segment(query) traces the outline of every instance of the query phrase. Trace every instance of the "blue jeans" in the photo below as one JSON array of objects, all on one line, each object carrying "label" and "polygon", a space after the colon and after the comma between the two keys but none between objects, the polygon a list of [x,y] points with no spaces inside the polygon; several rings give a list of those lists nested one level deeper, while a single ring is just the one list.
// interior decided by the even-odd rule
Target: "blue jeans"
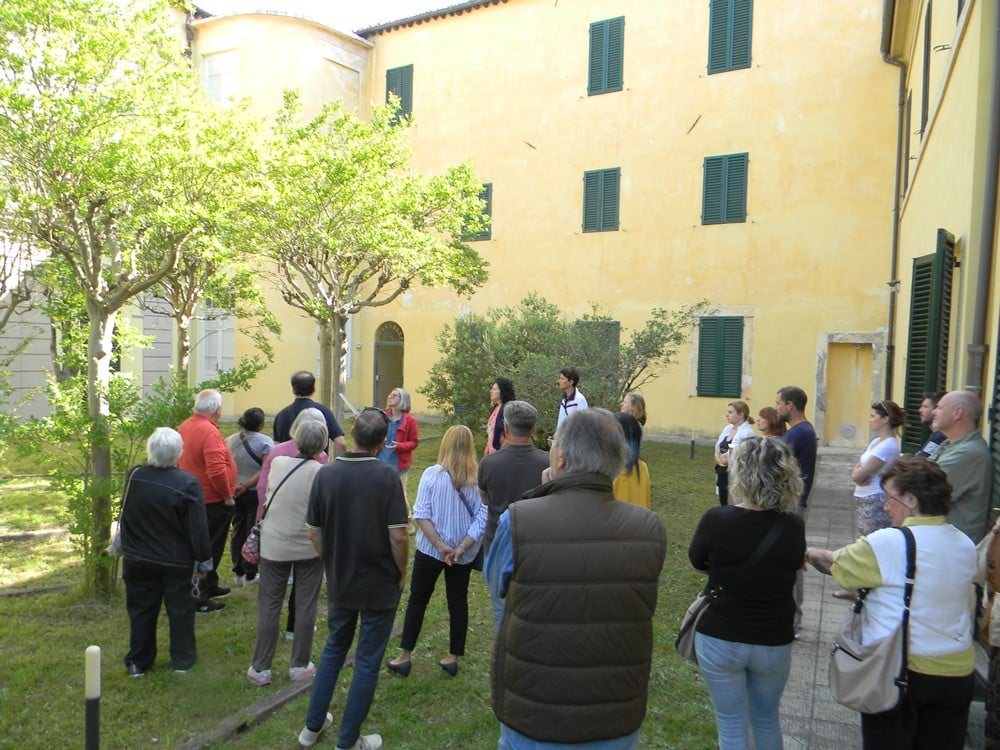
[{"label": "blue jeans", "polygon": [[306,727],[315,732],[323,726],[338,678],[353,640],[359,617],[361,622],[355,654],[354,672],[344,709],[339,731],[338,746],[344,748],[352,747],[360,735],[360,728],[368,713],[374,696],[383,657],[390,637],[396,609],[361,611],[337,607],[330,602],[328,613],[329,635],[318,664],[307,711]]},{"label": "blue jeans", "polygon": [[530,738],[501,723],[501,731],[497,750],[553,750],[564,747],[576,750],[634,750],[638,748],[639,730],[623,737],[579,743],[561,743],[537,741]]},{"label": "blue jeans", "polygon": [[748,729],[752,727],[756,750],[779,750],[783,747],[779,713],[779,705],[791,665],[791,645],[769,646],[733,642],[695,633],[695,646],[699,667],[710,693],[715,711],[720,750],[743,750],[750,746]]}]

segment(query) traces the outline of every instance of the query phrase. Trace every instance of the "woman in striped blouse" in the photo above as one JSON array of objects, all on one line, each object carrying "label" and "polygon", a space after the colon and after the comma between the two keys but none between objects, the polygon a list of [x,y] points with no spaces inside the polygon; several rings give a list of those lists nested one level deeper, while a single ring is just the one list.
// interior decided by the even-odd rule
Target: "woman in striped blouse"
[{"label": "woman in striped blouse", "polygon": [[398,656],[386,663],[389,670],[404,677],[410,673],[410,658],[420,633],[426,608],[440,573],[444,571],[450,625],[449,654],[437,664],[450,675],[455,676],[458,670],[457,657],[463,656],[468,626],[468,584],[487,521],[487,507],[482,504],[477,485],[477,467],[472,433],[466,426],[452,426],[443,436],[436,465],[430,467],[422,474],[412,516],[418,526],[417,547],[411,573],[410,591]]}]

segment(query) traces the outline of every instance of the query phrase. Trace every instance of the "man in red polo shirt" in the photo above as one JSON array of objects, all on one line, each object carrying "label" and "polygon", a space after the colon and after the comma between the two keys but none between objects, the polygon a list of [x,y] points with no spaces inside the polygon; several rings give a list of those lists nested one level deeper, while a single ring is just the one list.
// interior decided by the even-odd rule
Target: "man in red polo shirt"
[{"label": "man in red polo shirt", "polygon": [[234,460],[217,426],[222,413],[222,397],[218,390],[208,389],[199,393],[195,400],[194,413],[177,428],[183,439],[183,452],[178,463],[179,468],[193,474],[199,481],[203,491],[214,566],[203,582],[202,597],[196,604],[196,612],[202,614],[222,609],[224,605],[210,599],[226,597],[231,589],[219,586],[218,570],[224,550],[232,517],[237,470]]}]

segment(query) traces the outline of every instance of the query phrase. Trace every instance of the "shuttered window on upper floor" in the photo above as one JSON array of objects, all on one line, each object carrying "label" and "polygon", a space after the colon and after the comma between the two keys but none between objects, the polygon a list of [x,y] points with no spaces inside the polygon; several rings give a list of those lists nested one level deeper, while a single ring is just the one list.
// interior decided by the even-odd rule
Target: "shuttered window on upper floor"
[{"label": "shuttered window on upper floor", "polygon": [[702,225],[746,222],[748,168],[748,152],[706,157],[704,158],[704,175]]},{"label": "shuttered window on upper floor", "polygon": [[[485,183],[482,187],[479,197],[483,204],[483,216],[491,221],[492,214],[492,183]],[[490,223],[485,230],[473,234],[463,235],[464,241],[483,241],[491,239],[491,231],[492,227]]]},{"label": "shuttered window on upper floor", "polygon": [[590,44],[588,86],[588,96],[623,90],[623,82],[624,16],[590,24]]},{"label": "shuttered window on upper floor", "polygon": [[739,69],[749,68],[751,63],[751,52],[753,5],[752,0],[710,0],[708,73],[712,74]]},{"label": "shuttered window on upper floor", "polygon": [[707,316],[700,318],[697,381],[697,395],[701,397],[737,397],[741,396],[744,318],[736,316]]},{"label": "shuttered window on upper floor", "polygon": [[394,118],[394,123],[402,117],[412,114],[413,106],[413,64],[389,69],[386,72],[386,101],[389,102],[389,93],[393,93],[400,98],[398,111]]},{"label": "shuttered window on upper floor", "polygon": [[583,232],[607,231],[615,231],[619,229],[620,168],[602,169],[584,172]]}]

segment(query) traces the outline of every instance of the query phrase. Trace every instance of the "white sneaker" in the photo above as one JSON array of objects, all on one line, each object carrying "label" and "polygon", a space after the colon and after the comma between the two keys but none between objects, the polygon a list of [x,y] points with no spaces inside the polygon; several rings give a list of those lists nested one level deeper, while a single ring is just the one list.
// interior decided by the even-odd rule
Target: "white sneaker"
[{"label": "white sneaker", "polygon": [[380,750],[383,743],[380,734],[360,735],[358,739],[350,748],[341,748],[338,746],[337,750]]},{"label": "white sneaker", "polygon": [[305,667],[291,667],[289,670],[289,676],[291,681],[299,681],[308,679],[314,676],[316,672],[316,669],[314,663],[310,661]]},{"label": "white sneaker", "polygon": [[272,680],[272,672],[269,668],[258,672],[252,665],[247,669],[246,677],[250,682],[258,686],[265,686],[271,684]]},{"label": "white sneaker", "polygon": [[246,579],[244,575],[237,575],[234,580],[234,586],[246,586]]},{"label": "white sneaker", "polygon": [[319,737],[326,729],[330,727],[333,721],[333,715],[328,712],[321,728],[316,731],[309,730],[306,726],[300,733],[298,739],[300,746],[305,747],[312,747],[317,741]]},{"label": "white sneaker", "polygon": [[286,631],[285,630],[284,635],[285,640],[290,641],[294,641],[294,632],[292,631]]}]

